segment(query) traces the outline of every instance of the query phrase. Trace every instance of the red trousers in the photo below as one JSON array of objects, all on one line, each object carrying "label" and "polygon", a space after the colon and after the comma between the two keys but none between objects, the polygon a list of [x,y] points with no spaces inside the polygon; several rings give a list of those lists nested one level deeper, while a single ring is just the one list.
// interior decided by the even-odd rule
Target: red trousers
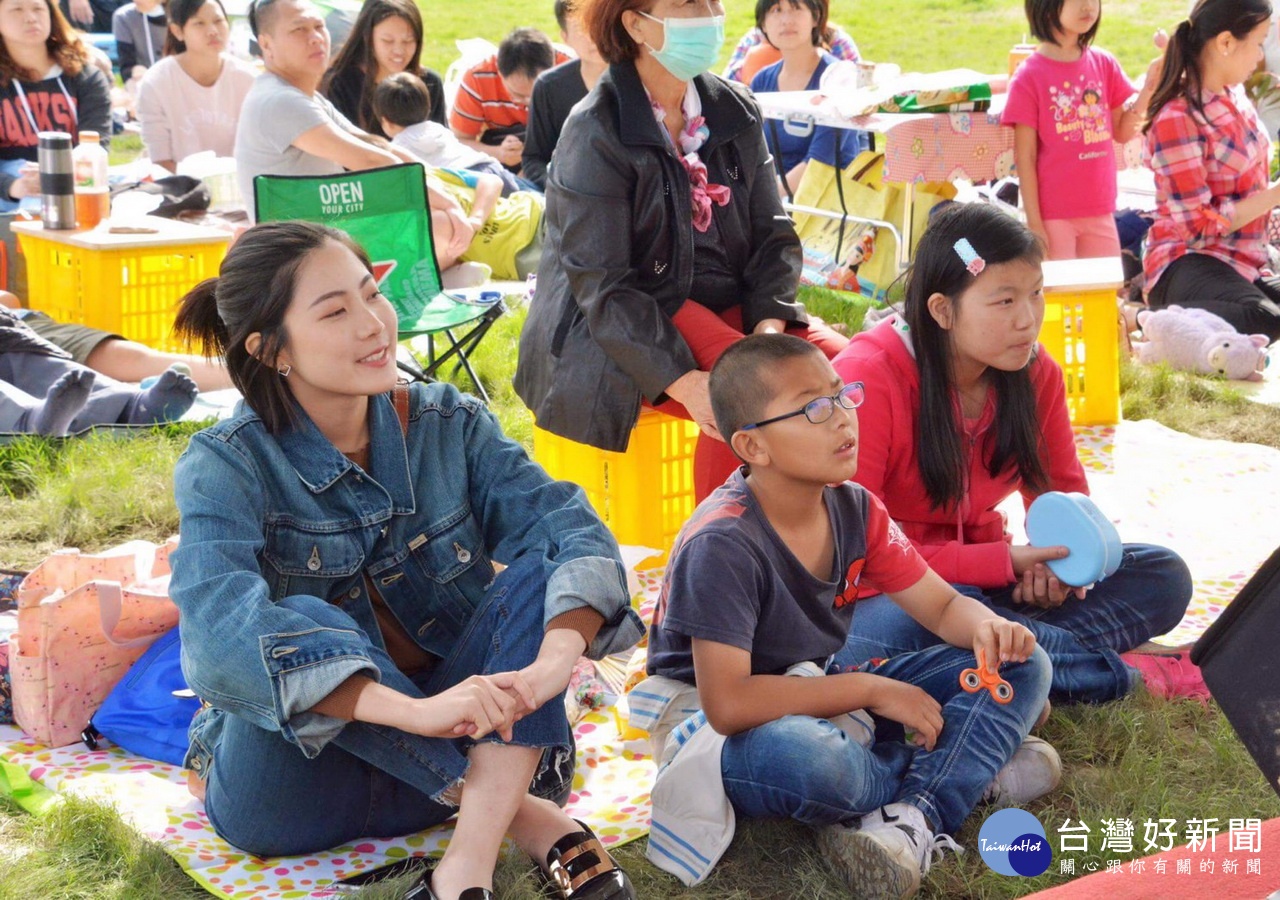
[{"label": "red trousers", "polygon": [[[688,299],[671,319],[691,350],[700,370],[709,371],[727,348],[744,337],[741,307],[734,307],[718,313]],[[694,467],[695,501],[700,502],[727,479],[740,463],[727,443],[700,433],[695,450]],[[825,325],[804,326],[788,325],[787,333],[803,338],[818,347],[830,360],[848,344],[848,338]],[[655,407],[664,413],[688,420],[693,419],[683,405],[673,400],[668,400]]]}]

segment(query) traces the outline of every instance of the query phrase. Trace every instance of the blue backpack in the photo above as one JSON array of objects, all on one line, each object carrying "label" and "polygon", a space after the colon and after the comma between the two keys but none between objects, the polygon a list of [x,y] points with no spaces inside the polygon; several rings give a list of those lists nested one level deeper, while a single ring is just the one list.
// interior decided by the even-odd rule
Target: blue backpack
[{"label": "blue backpack", "polygon": [[181,647],[179,629],[175,627],[157,639],[131,667],[124,677],[111,691],[80,737],[91,750],[97,749],[97,737],[102,736],[133,754],[178,766],[182,765],[189,747],[188,728],[201,703],[189,690],[180,666]]}]

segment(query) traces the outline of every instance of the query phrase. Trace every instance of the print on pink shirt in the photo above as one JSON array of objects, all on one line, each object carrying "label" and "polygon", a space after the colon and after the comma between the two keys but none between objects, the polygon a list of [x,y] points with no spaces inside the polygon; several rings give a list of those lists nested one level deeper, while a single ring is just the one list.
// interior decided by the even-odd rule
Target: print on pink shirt
[{"label": "print on pink shirt", "polygon": [[1065,80],[1060,87],[1054,84],[1049,87],[1050,101],[1057,132],[1065,142],[1082,142],[1086,145],[1112,141],[1110,111],[1103,102],[1103,88],[1091,80],[1087,82],[1083,73],[1077,77],[1075,84]]}]

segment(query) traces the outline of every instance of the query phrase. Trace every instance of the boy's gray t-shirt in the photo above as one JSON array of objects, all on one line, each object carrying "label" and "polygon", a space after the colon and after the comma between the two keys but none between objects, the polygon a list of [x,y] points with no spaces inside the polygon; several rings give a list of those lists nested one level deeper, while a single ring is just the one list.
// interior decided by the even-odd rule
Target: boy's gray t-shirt
[{"label": "boy's gray t-shirt", "polygon": [[292,145],[297,138],[319,125],[330,122],[355,135],[361,132],[320,93],[308,95],[271,72],[258,75],[245,99],[237,127],[234,150],[238,183],[251,219],[254,218],[253,179],[260,174],[283,175],[331,175],[343,172],[343,167],[334,161],[305,152]]},{"label": "boy's gray t-shirt", "polygon": [[774,530],[739,470],[699,505],[676,539],[651,629],[647,672],[694,684],[692,638],[730,645],[751,652],[751,674],[783,674],[791,666],[806,660],[821,664],[843,647],[851,626],[859,582],[864,576],[888,593],[904,589],[922,579],[928,566],[887,512],[879,499],[859,485],[847,483],[825,489],[824,497],[833,532],[835,552],[830,579],[817,578],[798,560]]}]

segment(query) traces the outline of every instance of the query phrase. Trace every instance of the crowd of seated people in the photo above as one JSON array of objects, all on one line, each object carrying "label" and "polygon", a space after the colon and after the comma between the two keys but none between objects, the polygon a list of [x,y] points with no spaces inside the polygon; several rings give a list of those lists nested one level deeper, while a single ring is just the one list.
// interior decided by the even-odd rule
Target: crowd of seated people
[{"label": "crowd of seated people", "polygon": [[[426,164],[431,218],[440,265],[446,270],[460,263],[483,263],[485,274],[519,277],[533,270],[542,240],[544,201],[538,196],[550,183],[563,128],[610,69],[585,24],[586,0],[548,0],[559,30],[559,44],[534,27],[517,27],[503,38],[493,53],[463,70],[450,98],[440,74],[422,65],[425,21],[414,0],[368,0],[344,21],[350,32],[339,50],[328,31],[333,18],[306,0],[254,0],[248,15],[257,62],[242,58],[243,47],[231,47],[231,25],[223,0],[136,0],[109,8],[111,0],[64,0],[65,10],[50,0],[0,0],[0,12],[32,6],[39,21],[38,34],[15,26],[15,14],[0,21],[0,212],[39,192],[35,168],[35,132],[98,130],[106,144],[112,131],[110,89],[92,45],[72,25],[111,25],[122,79],[142,66],[137,106],[141,134],[149,160],[170,171],[197,152],[234,157],[243,200],[252,219],[252,181],[257,174],[318,175],[416,161]],[[737,42],[723,77],[749,85],[752,92],[815,90],[827,66],[860,57],[852,35],[828,19],[828,0],[757,0],[754,26]],[[810,160],[843,166],[870,143],[868,134],[822,126],[801,137],[777,126],[756,112],[783,197],[793,193]],[[1155,82],[1150,76],[1137,106],[1145,109]],[[276,30],[285,19],[299,27],[286,32]]]}]

